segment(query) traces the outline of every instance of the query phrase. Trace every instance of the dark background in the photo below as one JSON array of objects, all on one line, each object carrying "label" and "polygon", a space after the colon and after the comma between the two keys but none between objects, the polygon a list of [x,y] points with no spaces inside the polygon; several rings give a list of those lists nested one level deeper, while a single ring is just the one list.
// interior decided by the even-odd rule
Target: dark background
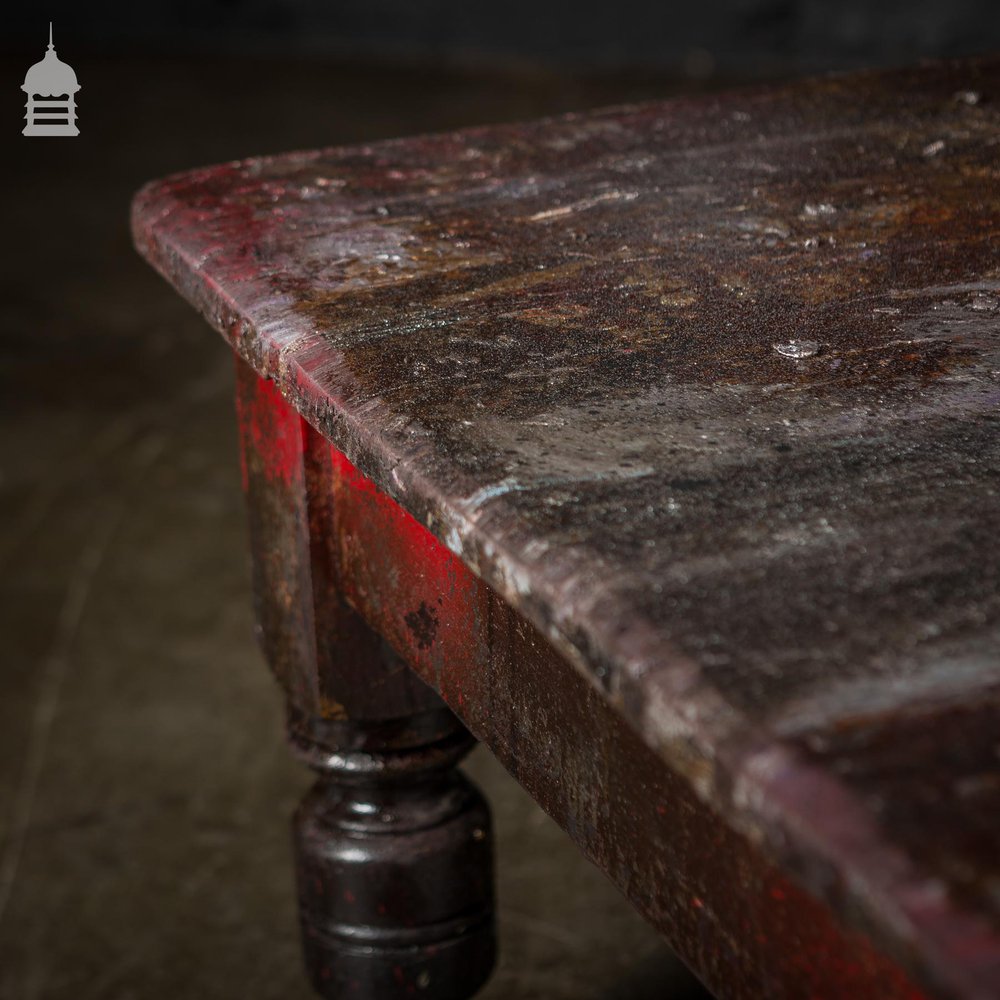
[{"label": "dark background", "polygon": [[640,70],[700,76],[714,72],[737,76],[795,73],[910,61],[927,56],[955,56],[996,48],[1000,40],[996,0],[715,0],[711,2],[631,0],[511,0],[483,4],[470,0],[234,0],[128,3],[99,0],[84,4],[10,4],[4,18],[4,46],[23,50],[37,44],[49,17],[57,23],[60,39],[90,51],[232,54],[310,54],[368,59],[449,62],[475,66],[517,63],[586,71]]},{"label": "dark background", "polygon": [[[7,5],[0,44],[0,687],[0,1000],[308,998],[298,954],[287,819],[310,779],[283,748],[281,701],[254,644],[232,402],[232,363],[222,342],[132,251],[127,226],[129,198],[142,182],[169,172],[242,156],[512,119],[801,73],[895,63],[1000,49],[1000,5],[994,0],[739,0],[687,2],[507,0],[498,4],[405,0],[96,3]],[[484,752],[468,765],[493,802],[498,830],[501,963],[482,1000],[635,1000],[698,997],[698,987],[632,910]],[[79,138],[23,138],[23,74],[44,52],[51,17],[58,51],[79,76]]]}]

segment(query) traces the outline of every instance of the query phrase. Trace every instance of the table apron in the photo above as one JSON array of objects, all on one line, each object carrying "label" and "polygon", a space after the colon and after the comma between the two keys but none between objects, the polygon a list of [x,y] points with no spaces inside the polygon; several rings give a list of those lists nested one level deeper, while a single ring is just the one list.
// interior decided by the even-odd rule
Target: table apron
[{"label": "table apron", "polygon": [[[236,359],[244,486],[249,499],[258,627],[264,653],[294,708],[330,719],[343,713],[344,676],[350,673],[352,644],[372,642],[350,625],[352,608],[445,703],[715,992],[722,998],[918,998],[923,996],[897,962],[866,935],[844,925],[828,907],[783,874],[752,842],[735,830],[635,734],[601,692],[421,524],[378,488],[284,401],[270,382]],[[420,703],[424,686],[417,684],[406,693],[400,714]],[[379,698],[379,683],[367,685],[373,699]]]}]

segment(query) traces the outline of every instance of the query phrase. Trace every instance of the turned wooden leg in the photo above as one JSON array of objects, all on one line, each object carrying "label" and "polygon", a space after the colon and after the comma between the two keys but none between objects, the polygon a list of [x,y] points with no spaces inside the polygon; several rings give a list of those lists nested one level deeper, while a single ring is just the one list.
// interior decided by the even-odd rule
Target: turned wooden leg
[{"label": "turned wooden leg", "polygon": [[455,767],[474,741],[437,695],[417,678],[340,597],[337,513],[329,488],[330,447],[241,361],[237,365],[244,477],[249,506],[256,614],[262,648],[287,697],[289,739],[294,752],[317,773],[317,781],[298,809],[293,823],[300,910],[307,968],[315,988],[323,997],[383,1000],[424,995],[440,1000],[466,1000],[487,980],[495,960],[490,814],[484,798]]},{"label": "turned wooden leg", "polygon": [[307,966],[318,992],[329,997],[385,998],[414,995],[425,989],[434,998],[467,998],[486,980],[494,961],[489,808],[480,794],[454,767],[472,741],[446,709],[387,723],[362,726],[345,723],[310,724],[294,717],[290,727],[295,748],[321,775],[299,809],[294,822],[300,906]]}]

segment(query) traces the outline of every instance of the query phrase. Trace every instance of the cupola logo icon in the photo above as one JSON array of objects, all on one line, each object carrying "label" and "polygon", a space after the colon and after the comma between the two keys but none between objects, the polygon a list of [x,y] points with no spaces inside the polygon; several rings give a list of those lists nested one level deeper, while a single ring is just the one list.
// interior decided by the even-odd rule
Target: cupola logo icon
[{"label": "cupola logo icon", "polygon": [[21,89],[27,94],[25,136],[78,136],[79,132],[76,121],[75,95],[81,88],[73,69],[57,57],[52,40],[52,25],[50,21],[48,47],[43,59],[29,68]]}]

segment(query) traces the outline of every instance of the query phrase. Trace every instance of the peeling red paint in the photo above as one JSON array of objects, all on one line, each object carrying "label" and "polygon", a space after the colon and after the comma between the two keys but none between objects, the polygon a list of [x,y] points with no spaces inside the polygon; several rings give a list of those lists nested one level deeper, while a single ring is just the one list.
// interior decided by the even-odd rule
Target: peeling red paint
[{"label": "peeling red paint", "polygon": [[[332,490],[340,521],[339,536],[344,564],[360,568],[343,580],[346,598],[357,607],[368,603],[362,589],[377,597],[377,580],[393,578],[394,590],[381,592],[390,601],[383,627],[387,638],[399,649],[405,649],[412,667],[426,679],[447,677],[446,700],[464,703],[464,684],[476,671],[474,632],[477,622],[468,615],[476,602],[476,581],[464,564],[428,530],[359,471],[339,450],[331,446]],[[407,593],[406,603],[395,603],[395,595]],[[445,661],[449,665],[445,676],[440,669]]]},{"label": "peeling red paint", "polygon": [[[241,425],[249,435],[254,449],[259,455],[267,457],[267,473],[287,485],[302,474],[305,425],[301,417],[285,403],[273,381],[261,378],[257,392],[250,400],[237,396],[237,414]],[[244,492],[247,486],[246,450],[241,448],[241,470]]]}]

